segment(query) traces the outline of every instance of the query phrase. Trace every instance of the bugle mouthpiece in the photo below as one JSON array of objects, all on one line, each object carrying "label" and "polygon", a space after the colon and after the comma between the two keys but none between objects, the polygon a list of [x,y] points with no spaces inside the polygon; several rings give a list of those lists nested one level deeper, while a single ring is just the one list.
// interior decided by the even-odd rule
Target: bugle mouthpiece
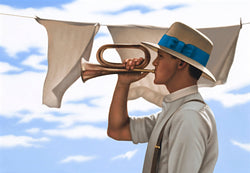
[{"label": "bugle mouthpiece", "polygon": [[153,69],[134,69],[130,71],[141,72],[154,73],[156,71]]}]

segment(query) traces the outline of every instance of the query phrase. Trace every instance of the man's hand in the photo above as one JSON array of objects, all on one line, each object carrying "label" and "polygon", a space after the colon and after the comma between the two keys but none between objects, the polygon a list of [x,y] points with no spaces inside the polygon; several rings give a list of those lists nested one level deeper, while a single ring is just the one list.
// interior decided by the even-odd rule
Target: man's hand
[{"label": "man's hand", "polygon": [[[118,83],[128,85],[132,84],[131,83],[139,80],[146,76],[149,73],[135,72],[130,72],[128,73],[122,73],[118,75]],[[126,59],[125,62],[123,62],[124,65],[127,70],[130,71],[134,69],[135,69],[136,66],[141,64],[144,60],[141,56],[140,58],[136,58]]]}]

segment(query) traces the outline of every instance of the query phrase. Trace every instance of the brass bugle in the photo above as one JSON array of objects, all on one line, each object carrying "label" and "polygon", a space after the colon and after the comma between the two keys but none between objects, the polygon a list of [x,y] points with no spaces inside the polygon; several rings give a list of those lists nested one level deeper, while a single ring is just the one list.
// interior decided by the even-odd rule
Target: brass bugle
[{"label": "brass bugle", "polygon": [[[148,50],[144,47],[142,45],[128,44],[106,44],[108,45],[104,45],[98,49],[96,56],[97,60],[100,64],[101,65],[88,63],[84,61],[82,63],[82,74],[81,72],[82,81],[85,82],[89,79],[104,75],[115,74],[133,72],[139,72],[154,73],[154,69],[143,69],[149,64],[150,60],[150,54]],[[127,70],[124,65],[125,64],[119,63],[114,63],[104,60],[103,56],[103,52],[107,49],[109,49],[110,48],[122,48],[139,49],[143,51],[145,56],[145,58],[143,62],[139,65],[135,66],[135,69],[131,70]]]},{"label": "brass bugle", "polygon": [[125,69],[117,68],[108,68],[100,65],[87,63],[86,62],[82,64],[82,68],[86,70],[84,70],[82,71],[82,75],[81,75],[83,82],[85,82],[89,79],[94,78],[100,76],[112,74],[126,73],[131,72],[141,72],[154,73],[154,69],[138,69],[128,70],[124,68]]}]

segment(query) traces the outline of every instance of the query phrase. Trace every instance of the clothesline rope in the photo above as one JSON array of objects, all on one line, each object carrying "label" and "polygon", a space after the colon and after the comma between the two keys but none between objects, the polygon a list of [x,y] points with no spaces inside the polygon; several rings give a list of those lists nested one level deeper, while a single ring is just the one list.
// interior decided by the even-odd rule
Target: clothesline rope
[{"label": "clothesline rope", "polygon": [[[27,18],[37,19],[36,18],[36,17],[21,15],[13,14],[5,13],[1,13],[0,11],[0,15],[4,15],[16,17]],[[240,18],[240,24],[242,25],[246,25],[250,24],[250,22],[244,22],[243,24]],[[99,24],[102,26],[110,26],[107,24]]]},{"label": "clothesline rope", "polygon": [[18,17],[27,18],[31,18],[35,19],[35,17],[29,16],[20,15],[12,14],[4,13],[0,13],[0,15],[4,15]]}]

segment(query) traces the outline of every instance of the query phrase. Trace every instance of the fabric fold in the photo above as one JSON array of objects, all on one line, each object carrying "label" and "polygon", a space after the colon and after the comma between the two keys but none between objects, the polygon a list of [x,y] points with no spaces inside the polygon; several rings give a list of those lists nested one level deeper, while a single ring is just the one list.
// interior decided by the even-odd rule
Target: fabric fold
[{"label": "fabric fold", "polygon": [[[217,81],[216,83],[210,81],[202,77],[198,82],[199,87],[212,87],[220,84],[224,84],[227,80],[228,75],[230,69],[233,62],[236,46],[239,34],[241,27],[239,24],[234,26],[218,27],[211,28],[207,28],[197,29],[210,38],[214,44],[214,47],[206,67],[212,72],[215,77]],[[168,28],[157,27],[151,26],[129,25],[119,26],[110,25],[108,28],[114,42],[115,43],[123,43],[140,44],[142,41],[147,42],[158,43],[161,38],[166,32]],[[149,74],[143,79],[132,84],[130,88],[128,99],[132,100],[137,98],[142,97],[148,101],[162,107],[162,101],[164,96],[168,94],[164,86],[155,85],[153,82],[154,76],[153,74]],[[151,50],[149,50],[151,54],[151,59],[150,64],[145,68],[153,68],[152,62],[156,57],[156,53]],[[122,60],[130,56],[127,52],[118,50],[118,52]],[[133,54],[133,57],[141,57],[137,54]]]},{"label": "fabric fold", "polygon": [[65,92],[81,75],[81,58],[88,60],[90,56],[94,39],[94,38],[100,27],[100,23],[84,23],[61,21],[44,19],[36,18],[36,21],[45,27],[47,31],[48,39],[48,68],[46,77],[43,88],[43,103],[49,107],[59,108],[61,105],[62,98]]}]

